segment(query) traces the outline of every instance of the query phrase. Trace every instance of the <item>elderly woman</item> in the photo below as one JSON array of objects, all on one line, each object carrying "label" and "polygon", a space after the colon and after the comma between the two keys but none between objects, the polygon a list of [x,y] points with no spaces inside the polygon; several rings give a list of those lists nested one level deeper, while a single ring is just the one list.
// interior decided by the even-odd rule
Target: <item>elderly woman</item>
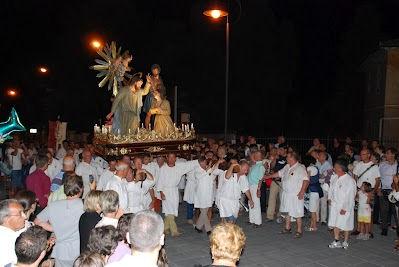
[{"label": "elderly woman", "polygon": [[100,206],[103,216],[101,220],[99,221],[95,227],[100,227],[109,225],[113,226],[117,228],[119,218],[123,215],[123,211],[119,206],[119,197],[117,192],[113,190],[106,190],[101,193],[100,198]]},{"label": "elderly woman", "polygon": [[237,262],[238,262],[246,241],[246,237],[244,233],[240,227],[234,224],[230,223],[221,223],[215,227],[210,236],[210,246],[213,262],[211,266],[230,266],[235,267]]},{"label": "elderly woman", "polygon": [[90,232],[96,225],[101,219],[100,212],[101,214],[100,201],[100,196],[103,191],[93,190],[87,196],[84,202],[84,212],[81,216],[79,220],[80,245],[80,253],[86,251],[87,247],[87,243],[89,238]]}]

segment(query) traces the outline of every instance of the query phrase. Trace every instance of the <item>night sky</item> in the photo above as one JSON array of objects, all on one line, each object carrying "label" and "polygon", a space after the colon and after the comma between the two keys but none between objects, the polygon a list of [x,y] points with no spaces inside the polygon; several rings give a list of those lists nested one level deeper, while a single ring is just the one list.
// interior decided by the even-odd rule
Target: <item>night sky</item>
[{"label": "night sky", "polygon": [[[169,99],[173,105],[173,86],[179,86],[178,112],[188,112],[200,132],[216,133],[223,132],[224,108],[225,42],[225,25],[223,21],[213,21],[201,14],[207,1],[201,0],[170,0],[154,1],[125,0],[117,1],[87,0],[83,1],[3,0],[0,7],[1,52],[0,87],[2,91],[0,117],[2,122],[6,119],[11,106],[16,106],[22,121],[28,127],[45,127],[47,120],[59,116],[69,123],[69,128],[79,131],[90,131],[93,125],[103,119],[110,109],[110,93],[104,88],[97,88],[99,80],[95,77],[96,73],[88,68],[99,56],[88,46],[91,38],[99,38],[107,42],[114,41],[133,54],[134,59],[131,65],[136,71],[149,72],[151,64],[158,63],[162,68],[162,76],[167,87]],[[282,133],[292,136],[360,135],[362,127],[362,91],[366,84],[359,67],[367,56],[379,47],[379,42],[399,37],[399,1],[391,0],[359,1],[341,0],[337,1],[305,0],[242,0],[240,10],[236,0],[230,0],[231,16],[229,129],[237,133],[272,136]],[[14,99],[5,96],[5,90],[10,87],[17,88],[20,96]],[[37,68],[42,65],[48,67],[50,72],[44,76],[38,73]]]}]

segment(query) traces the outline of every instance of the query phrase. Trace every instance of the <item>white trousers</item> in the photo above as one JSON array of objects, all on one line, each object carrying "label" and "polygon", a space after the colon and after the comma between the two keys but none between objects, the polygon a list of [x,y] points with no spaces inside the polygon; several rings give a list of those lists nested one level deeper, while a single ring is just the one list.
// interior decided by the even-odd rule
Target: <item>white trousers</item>
[{"label": "white trousers", "polygon": [[257,197],[257,191],[258,185],[250,185],[250,192],[254,203],[254,207],[251,209],[249,209],[249,222],[253,224],[260,225],[262,224],[261,209],[260,200],[261,199]]},{"label": "white trousers", "polygon": [[329,193],[323,190],[323,194],[324,194],[323,198],[320,199],[320,221],[326,223],[327,223],[328,208],[327,201],[328,199],[327,194]]}]

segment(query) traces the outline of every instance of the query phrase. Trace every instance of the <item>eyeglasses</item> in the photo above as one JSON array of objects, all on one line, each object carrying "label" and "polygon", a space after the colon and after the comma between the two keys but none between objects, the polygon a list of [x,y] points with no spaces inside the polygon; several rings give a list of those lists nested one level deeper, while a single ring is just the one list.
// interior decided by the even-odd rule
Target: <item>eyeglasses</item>
[{"label": "eyeglasses", "polygon": [[25,219],[26,216],[24,212],[24,211],[21,210],[19,213],[20,214],[11,214],[7,215],[11,217],[12,216],[24,217]]}]

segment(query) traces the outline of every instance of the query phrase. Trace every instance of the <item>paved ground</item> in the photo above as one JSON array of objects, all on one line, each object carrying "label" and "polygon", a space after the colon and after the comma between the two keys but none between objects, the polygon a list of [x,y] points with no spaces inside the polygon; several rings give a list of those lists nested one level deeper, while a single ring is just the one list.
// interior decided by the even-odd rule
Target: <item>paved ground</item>
[{"label": "paved ground", "polygon": [[[243,213],[239,219],[238,224],[243,228],[247,238],[247,243],[239,264],[240,267],[265,266],[384,266],[399,266],[399,254],[393,251],[394,232],[390,231],[388,237],[381,237],[378,230],[373,240],[365,241],[351,240],[349,250],[337,249],[330,249],[326,246],[331,242],[331,237],[326,227],[321,227],[317,233],[305,233],[302,239],[298,240],[289,235],[282,235],[278,234],[282,226],[275,223],[276,222],[265,224],[262,228],[254,229],[246,224],[247,214]],[[211,263],[208,238],[206,234],[199,234],[190,226],[185,223],[184,216],[182,216],[177,220],[179,228],[183,231],[183,235],[178,238],[167,237],[166,244],[166,249],[171,267],[191,267],[197,264],[205,265]],[[181,209],[180,214],[185,216],[185,211]],[[214,220],[213,225],[218,222]]]}]

